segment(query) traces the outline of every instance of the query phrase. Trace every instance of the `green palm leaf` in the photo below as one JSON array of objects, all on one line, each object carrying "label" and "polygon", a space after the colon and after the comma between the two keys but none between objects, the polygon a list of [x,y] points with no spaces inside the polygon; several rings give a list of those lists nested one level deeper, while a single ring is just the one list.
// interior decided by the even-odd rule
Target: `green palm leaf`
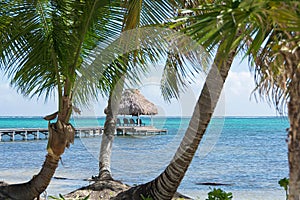
[{"label": "green palm leaf", "polygon": [[[283,77],[281,72],[284,70],[284,59],[279,51],[283,48],[280,42],[287,41],[298,41],[299,37],[288,36],[290,31],[299,31],[299,2],[295,1],[281,1],[271,0],[267,1],[257,0],[244,0],[242,1],[217,1],[213,4],[205,4],[196,8],[182,11],[185,12],[192,12],[193,15],[179,18],[173,26],[177,27],[187,23],[187,27],[183,31],[204,46],[210,51],[219,45],[220,41],[224,41],[228,44],[222,47],[225,56],[232,49],[237,47],[240,52],[244,51],[249,58],[250,63],[255,66],[255,78],[257,86],[256,90],[264,98],[274,103],[279,109],[284,100],[288,98],[288,89],[289,77]],[[237,38],[231,37],[240,29],[242,34]],[[283,82],[288,84],[282,84]]]},{"label": "green palm leaf", "polygon": [[[99,93],[107,95],[115,83],[124,73],[128,72],[126,76],[130,83],[135,83],[139,81],[138,77],[146,72],[150,64],[155,64],[158,60],[166,58],[174,53],[168,51],[169,45],[167,37],[169,30],[165,30],[158,34],[152,35],[150,40],[148,35],[137,36],[129,45],[135,45],[134,49],[130,46],[131,51],[114,49],[108,49],[121,40],[115,41],[120,35],[125,23],[128,29],[134,27],[134,21],[139,21],[138,26],[149,26],[169,21],[174,15],[175,6],[182,6],[182,1],[171,1],[171,4],[165,1],[158,0],[154,1],[147,0],[141,1],[134,0],[130,1],[71,1],[34,1],[26,3],[19,1],[12,1],[1,8],[5,11],[0,17],[2,42],[1,51],[1,67],[11,79],[11,84],[22,94],[29,97],[45,95],[46,99],[58,92],[59,104],[60,111],[62,103],[62,96],[70,95],[82,104],[86,104],[89,99],[97,98]],[[199,61],[198,56],[185,53],[185,55],[176,55],[172,65],[168,64],[166,66],[164,78],[167,72],[178,77],[171,82],[169,78],[161,81],[165,84],[162,91],[166,99],[176,97],[185,85],[193,80],[193,74],[197,73],[202,68],[199,64],[188,66],[187,62]],[[99,55],[105,51],[112,54]],[[140,13],[139,17],[132,13]],[[155,42],[154,38],[159,38]],[[173,69],[169,70],[171,65]]]}]

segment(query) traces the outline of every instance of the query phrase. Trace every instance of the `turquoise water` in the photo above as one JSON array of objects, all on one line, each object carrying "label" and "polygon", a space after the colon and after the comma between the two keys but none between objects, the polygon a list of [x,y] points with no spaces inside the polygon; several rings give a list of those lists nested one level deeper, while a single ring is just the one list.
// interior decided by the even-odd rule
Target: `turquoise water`
[{"label": "turquoise water", "polygon": [[[179,191],[198,197],[210,190],[211,186],[201,185],[201,183],[212,182],[227,184],[227,186],[219,186],[224,190],[233,192],[235,199],[280,199],[284,199],[284,193],[278,184],[278,180],[288,176],[287,145],[285,141],[287,133],[288,121],[283,117],[263,117],[255,118],[227,117],[213,119],[208,131],[202,141],[190,167],[180,186]],[[114,178],[132,185],[146,182],[151,180],[162,172],[165,167],[171,160],[188,125],[189,118],[154,118],[154,126],[168,129],[168,134],[144,137],[116,137],[114,141],[112,160],[112,171]],[[54,176],[66,178],[66,180],[54,179],[47,190],[49,194],[67,193],[89,183],[83,180],[98,174],[98,159],[101,137],[76,139],[74,144],[62,156],[63,164],[60,164]],[[12,183],[29,180],[40,168],[46,154],[46,140],[32,141],[0,142],[0,179]],[[38,117],[22,118],[0,117],[0,128],[37,128],[47,127],[47,122]],[[76,127],[91,126],[103,126],[104,118],[86,118],[82,119],[76,118],[72,122]],[[150,124],[150,118],[144,118],[143,122]],[[252,196],[253,194],[262,196],[261,198]]]}]

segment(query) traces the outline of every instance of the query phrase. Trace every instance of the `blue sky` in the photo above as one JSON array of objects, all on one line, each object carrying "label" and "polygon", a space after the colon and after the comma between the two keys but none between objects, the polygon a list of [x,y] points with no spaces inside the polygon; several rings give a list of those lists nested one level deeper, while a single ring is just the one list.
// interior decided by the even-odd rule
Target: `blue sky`
[{"label": "blue sky", "polygon": [[[265,102],[257,102],[251,93],[254,88],[254,84],[253,75],[249,72],[249,68],[246,62],[239,63],[241,61],[236,59],[226,81],[222,96],[215,115],[238,116],[276,116],[277,114],[274,106],[270,106]],[[28,99],[17,93],[15,89],[11,88],[6,78],[1,74],[2,79],[0,81],[0,116],[43,116],[55,112],[57,107],[54,97],[47,102],[44,102],[44,99]],[[187,94],[182,94],[182,98],[178,101],[173,99],[170,104],[163,101],[159,89],[158,82],[148,77],[148,82],[146,81],[144,86],[138,87],[147,98],[158,106],[160,115],[169,116],[182,116],[190,115],[193,109],[196,99],[200,93],[204,78],[203,77],[189,88]],[[90,110],[85,110],[83,115],[103,115],[103,110],[106,105],[106,99],[100,98],[100,101],[94,104]]]}]

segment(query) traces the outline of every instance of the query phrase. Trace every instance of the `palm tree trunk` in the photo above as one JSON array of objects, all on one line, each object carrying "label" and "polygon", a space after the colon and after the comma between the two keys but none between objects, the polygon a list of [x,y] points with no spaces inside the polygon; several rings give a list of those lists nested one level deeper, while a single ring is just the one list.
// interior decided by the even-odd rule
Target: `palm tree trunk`
[{"label": "palm tree trunk", "polygon": [[[289,200],[300,200],[300,69],[294,64],[296,71],[293,76],[293,79],[289,88],[290,90],[290,98],[288,104],[288,115],[290,124],[288,146],[288,150],[289,172]],[[297,60],[295,59],[292,61],[294,62]]]},{"label": "palm tree trunk", "polygon": [[58,165],[60,159],[60,155],[64,152],[65,147],[69,145],[70,142],[73,143],[75,130],[72,125],[63,123],[58,120],[56,123],[52,124],[49,123],[48,130],[49,128],[49,136],[47,149],[48,153],[45,160],[41,170],[38,174],[34,176],[29,182],[25,183],[8,185],[0,186],[0,197],[4,197],[9,199],[13,199],[20,200],[18,199],[30,200],[38,197],[41,193],[45,191],[51,180],[53,176]]},{"label": "palm tree trunk", "polygon": [[109,104],[106,109],[107,110],[105,123],[104,126],[104,133],[103,133],[101,142],[99,160],[99,174],[98,178],[101,180],[112,180],[112,178],[110,166],[111,160],[112,146],[114,138],[114,136],[116,128],[116,118],[112,113],[110,106]]},{"label": "palm tree trunk", "polygon": [[236,53],[236,50],[231,51],[228,57],[227,61],[221,62],[223,54],[219,49],[215,59],[215,66],[211,68],[208,74],[202,91],[195,108],[187,130],[186,131],[184,137],[171,162],[161,174],[154,180],[145,184],[134,187],[118,195],[113,200],[128,199],[136,200],[141,199],[141,195],[159,200],[168,200],[172,198],[185,174],[189,166],[201,140],[207,128],[212,116],[214,110],[216,106],[225,81]]},{"label": "palm tree trunk", "polygon": [[6,198],[20,200],[18,199],[30,200],[35,198],[39,196],[46,189],[50,182],[52,177],[54,174],[56,168],[57,168],[60,157],[48,153],[46,156],[46,159],[41,170],[38,175],[35,175],[29,182],[21,184],[15,184],[11,185],[3,186],[0,187],[0,193]]},{"label": "palm tree trunk", "polygon": [[112,146],[116,129],[116,124],[119,107],[124,86],[125,77],[123,76],[118,82],[115,86],[114,90],[110,92],[107,108],[105,110],[106,118],[104,126],[104,132],[102,136],[101,147],[100,145],[99,166],[99,174],[98,178],[101,180],[112,180],[111,169],[110,164],[111,166],[111,160]]},{"label": "palm tree trunk", "polygon": [[[125,70],[116,84],[114,90],[110,92],[109,100],[108,101],[108,105],[106,109],[106,120],[104,126],[104,132],[102,138],[100,149],[99,162],[99,172],[98,179],[103,180],[112,179],[111,170],[110,168],[112,147],[114,136],[116,129],[116,124],[118,111],[125,80],[124,74],[126,74],[126,70]],[[126,4],[128,11],[124,17],[123,24],[122,33],[127,32],[125,31],[131,30],[139,26],[140,20],[139,22],[141,12],[142,0],[137,1],[128,1]]]}]

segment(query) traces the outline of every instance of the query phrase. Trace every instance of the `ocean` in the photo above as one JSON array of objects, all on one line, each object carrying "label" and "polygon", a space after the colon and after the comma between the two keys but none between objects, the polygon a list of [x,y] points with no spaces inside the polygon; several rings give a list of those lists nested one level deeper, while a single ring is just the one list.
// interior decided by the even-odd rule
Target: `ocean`
[{"label": "ocean", "polygon": [[[205,199],[212,188],[220,188],[228,192],[232,192],[235,200],[268,200],[285,199],[284,190],[277,184],[280,179],[288,176],[287,146],[286,141],[288,122],[286,117],[226,117],[213,119],[187,172],[178,190],[182,193],[198,199]],[[129,137],[131,136],[118,136],[114,138],[112,161],[112,173],[114,178],[128,184],[133,185],[148,182],[160,174],[172,158],[189,123],[189,118],[171,117],[164,118],[160,117],[153,117],[154,127],[168,129],[168,134],[164,135]],[[68,193],[90,183],[85,180],[98,174],[98,159],[101,140],[101,136],[97,137],[76,139],[74,145],[65,151],[54,178],[46,191],[48,195],[55,195]],[[30,180],[32,176],[38,172],[43,163],[46,153],[47,140],[29,140],[31,141],[0,142],[0,181],[11,183],[16,183]],[[40,117],[0,117],[0,128],[47,128],[47,122]],[[72,122],[75,127],[103,126],[104,118],[89,117],[91,118],[73,118]],[[216,186],[202,185],[205,183],[220,183],[226,185]],[[142,121],[150,125],[150,119],[145,117]]]}]

